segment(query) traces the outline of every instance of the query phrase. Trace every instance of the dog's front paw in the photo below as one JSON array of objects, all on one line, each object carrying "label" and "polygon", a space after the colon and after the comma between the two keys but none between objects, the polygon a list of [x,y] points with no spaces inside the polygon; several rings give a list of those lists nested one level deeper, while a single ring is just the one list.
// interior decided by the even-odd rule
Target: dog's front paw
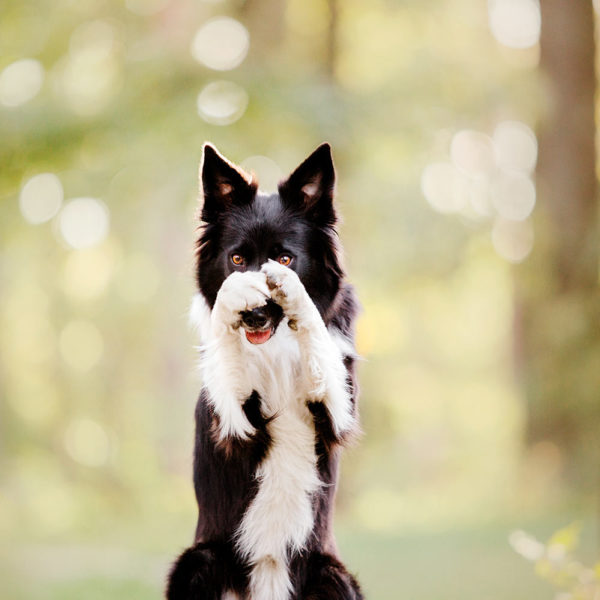
[{"label": "dog's front paw", "polygon": [[234,272],[224,281],[217,295],[212,315],[214,325],[224,325],[236,328],[241,324],[241,313],[264,305],[271,294],[264,273],[252,271]]},{"label": "dog's front paw", "polygon": [[290,320],[290,325],[299,318],[303,310],[307,308],[307,304],[311,303],[305,289],[296,272],[289,268],[284,266],[273,260],[270,260],[262,266],[261,271],[266,277],[266,282],[269,289],[271,298],[280,305]]}]

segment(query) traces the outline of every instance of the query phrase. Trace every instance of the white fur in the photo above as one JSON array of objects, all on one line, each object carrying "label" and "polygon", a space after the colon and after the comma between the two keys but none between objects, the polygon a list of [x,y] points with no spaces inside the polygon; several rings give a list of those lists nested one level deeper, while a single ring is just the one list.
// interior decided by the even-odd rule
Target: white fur
[{"label": "white fur", "polygon": [[263,413],[268,417],[274,417],[269,426],[272,442],[268,453],[255,474],[260,486],[256,495],[246,511],[236,535],[236,542],[239,552],[254,565],[250,577],[251,597],[267,600],[281,600],[287,598],[291,589],[287,566],[288,550],[301,551],[313,527],[312,497],[321,485],[316,466],[315,435],[312,417],[305,403],[309,389],[301,364],[301,355],[295,334],[283,319],[272,339],[260,346],[247,345],[247,376],[261,396]]},{"label": "white fur", "polygon": [[318,401],[323,401],[330,414],[335,433],[339,435],[351,429],[354,424],[354,418],[350,396],[346,381],[347,372],[343,363],[343,355],[339,343],[340,333],[337,337],[337,343],[325,326],[318,311],[295,272],[271,260],[261,268],[266,275],[273,299],[281,305],[289,319],[295,322],[297,329],[298,341],[301,351],[303,364],[306,365],[307,375],[310,382],[309,398]]},{"label": "white fur", "polygon": [[201,343],[203,344],[208,341],[210,333],[210,319],[211,311],[203,295],[198,292],[193,296],[189,311],[189,323],[198,335]]},{"label": "white fur", "polygon": [[331,327],[332,328],[328,328],[329,333],[333,341],[338,348],[342,358],[346,357],[350,357],[354,359],[358,359],[359,357],[357,353],[351,340],[342,333],[342,332],[335,328]]},{"label": "white fur", "polygon": [[[253,565],[250,576],[250,597],[259,600],[287,600],[291,591],[287,560],[290,551],[302,551],[313,527],[313,497],[322,485],[318,475],[313,417],[306,405],[306,400],[323,401],[329,410],[336,433],[347,431],[354,423],[342,357],[353,350],[350,342],[337,331],[329,332],[295,272],[270,260],[259,272],[234,273],[224,281],[211,312],[202,296],[194,298],[191,317],[198,328],[203,345],[202,372],[212,405],[219,417],[221,439],[231,436],[246,437],[254,431],[242,409],[243,403],[255,389],[261,397],[261,409],[265,417],[273,417],[268,427],[272,442],[267,455],[257,470],[258,491],[246,511],[236,534],[236,544],[239,552]],[[247,340],[239,323],[239,312],[265,303],[267,296],[273,297],[283,307],[285,315],[273,337],[265,344],[253,345]]]},{"label": "white fur", "polygon": [[240,312],[264,305],[270,294],[266,284],[265,275],[259,272],[234,272],[223,282],[210,315],[210,326],[206,323],[201,323],[207,330],[203,347],[202,368],[204,383],[208,391],[209,399],[220,420],[219,439],[224,440],[230,435],[245,439],[255,431],[242,410],[243,404],[254,388],[246,376],[244,366],[245,358],[242,350],[243,334],[240,324]]}]

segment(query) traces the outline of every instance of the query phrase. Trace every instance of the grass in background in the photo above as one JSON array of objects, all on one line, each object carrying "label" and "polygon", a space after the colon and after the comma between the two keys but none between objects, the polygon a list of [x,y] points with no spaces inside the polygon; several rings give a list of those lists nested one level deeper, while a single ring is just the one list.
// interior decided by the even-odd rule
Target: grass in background
[{"label": "grass in background", "polygon": [[[553,596],[552,587],[537,577],[531,564],[513,551],[508,542],[511,526],[495,524],[481,527],[435,533],[414,532],[401,535],[387,536],[341,528],[338,534],[340,550],[344,560],[361,581],[368,600],[522,600],[550,600]],[[18,600],[148,600],[162,597],[164,579],[174,555],[161,552],[90,543],[74,546],[57,545],[19,546],[4,552],[0,574],[4,589],[3,597]],[[525,527],[549,536],[556,522],[553,518],[553,524],[529,523]],[[583,546],[591,553],[591,540],[586,538]]]}]

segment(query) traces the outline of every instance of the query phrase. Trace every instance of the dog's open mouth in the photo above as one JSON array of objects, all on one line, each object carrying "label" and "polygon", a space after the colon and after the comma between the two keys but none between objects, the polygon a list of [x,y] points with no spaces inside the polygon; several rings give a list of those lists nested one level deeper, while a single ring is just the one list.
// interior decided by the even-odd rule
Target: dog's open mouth
[{"label": "dog's open mouth", "polygon": [[272,328],[262,331],[252,331],[246,330],[245,333],[247,340],[253,344],[260,344],[264,343],[270,339],[273,333],[273,329]]},{"label": "dog's open mouth", "polygon": [[265,343],[273,336],[283,316],[283,312],[280,306],[271,300],[268,300],[264,306],[258,307],[252,310],[241,312],[241,324],[245,331],[246,339],[251,343],[256,345]]}]

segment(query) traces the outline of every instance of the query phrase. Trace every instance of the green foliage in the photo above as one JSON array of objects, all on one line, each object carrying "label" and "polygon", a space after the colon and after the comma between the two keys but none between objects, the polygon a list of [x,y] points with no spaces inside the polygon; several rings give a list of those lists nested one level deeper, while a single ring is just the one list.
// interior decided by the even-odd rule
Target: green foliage
[{"label": "green foliage", "polygon": [[[459,121],[487,128],[491,103],[500,109],[513,103],[509,91],[523,75],[503,63],[488,30],[486,6],[462,0],[451,3],[341,2],[334,70],[327,76],[325,46],[327,3],[291,1],[282,12],[280,0],[262,0],[252,3],[150,2],[162,10],[148,16],[137,0],[66,2],[58,9],[41,0],[8,0],[3,6],[0,69],[23,56],[37,59],[47,73],[38,95],[18,107],[0,106],[0,203],[0,273],[4,291],[0,298],[0,391],[2,395],[3,485],[8,500],[0,505],[0,523],[18,523],[37,537],[73,535],[85,528],[101,532],[111,519],[174,513],[193,521],[193,496],[189,480],[193,405],[199,384],[191,375],[195,358],[184,317],[193,290],[192,257],[200,148],[209,139],[236,162],[258,153],[272,159],[283,174],[325,138],[332,143],[339,176],[338,191],[349,276],[356,285],[365,309],[358,330],[358,349],[368,360],[362,371],[362,413],[366,434],[357,458],[348,463],[340,492],[341,509],[371,530],[397,529],[408,523],[438,523],[468,517],[482,505],[503,506],[507,481],[517,477],[518,440],[524,414],[510,372],[511,283],[509,266],[495,255],[485,227],[463,224],[433,212],[419,191],[419,173]],[[196,31],[211,18],[226,14],[248,25],[251,43],[247,61],[229,72],[216,72],[194,60],[189,50]],[[80,196],[98,198],[110,217],[106,238],[90,248],[71,248],[60,229],[65,206]],[[34,225],[24,219],[19,204],[22,187],[34,174],[54,172],[65,190],[61,211],[49,221]],[[245,114],[227,126],[208,122],[197,111],[198,94],[208,84],[223,78],[243,88],[249,97]],[[259,34],[262,9],[281,19],[281,35]],[[464,85],[468,69],[479,85]]]},{"label": "green foliage", "polygon": [[556,600],[597,600],[600,596],[600,561],[588,567],[575,556],[579,546],[582,527],[581,522],[576,522],[555,532],[544,545],[532,536],[522,531],[513,532],[510,539],[513,548],[524,557],[533,562],[536,574],[542,579],[548,582],[558,590]]}]

